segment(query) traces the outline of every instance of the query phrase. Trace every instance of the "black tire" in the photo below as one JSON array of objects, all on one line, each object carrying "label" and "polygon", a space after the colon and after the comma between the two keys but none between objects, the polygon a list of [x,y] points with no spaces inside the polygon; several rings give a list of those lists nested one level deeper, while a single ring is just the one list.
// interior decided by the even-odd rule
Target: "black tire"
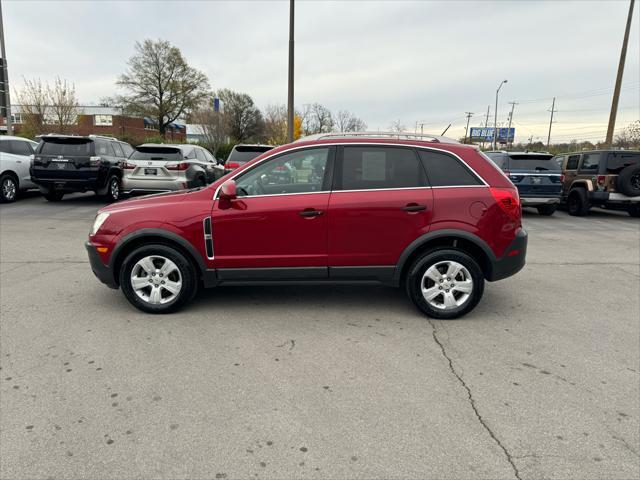
[{"label": "black tire", "polygon": [[58,191],[52,189],[48,192],[44,194],[44,198],[49,201],[52,202],[56,202],[61,201],[64,196],[64,192]]},{"label": "black tire", "polygon": [[0,203],[10,203],[15,201],[17,197],[19,189],[19,185],[18,180],[16,176],[10,173],[4,173],[0,178]]},{"label": "black tire", "polygon": [[195,182],[195,187],[205,187],[207,184],[206,178],[201,176],[202,177],[198,177]]},{"label": "black tire", "polygon": [[[484,289],[484,275],[477,262],[467,254],[459,250],[447,249],[427,251],[419,256],[413,263],[406,274],[405,283],[407,294],[416,307],[429,317],[440,319],[453,319],[460,318],[474,309],[482,297]],[[428,269],[443,262],[456,262],[465,268],[472,281],[472,289],[467,299],[459,306],[447,310],[439,308],[428,303],[422,293],[423,280],[426,288],[432,288],[438,287],[442,292],[441,303],[444,303],[445,290],[432,280],[423,278]],[[443,286],[452,286],[445,275]],[[460,280],[462,276],[466,277],[466,273],[460,273],[453,281]],[[434,283],[431,287],[427,283]],[[451,294],[455,295],[453,288]]]},{"label": "black tire", "polygon": [[640,218],[640,205],[637,205],[629,207],[628,212],[628,214],[632,217],[636,218]]},{"label": "black tire", "polygon": [[[191,301],[194,297],[198,290],[198,281],[195,267],[182,253],[171,247],[164,245],[151,244],[139,247],[127,256],[121,266],[119,277],[120,286],[127,300],[135,307],[147,313],[160,314],[175,312]],[[138,261],[149,256],[163,257],[172,261],[178,268],[182,285],[181,289],[174,299],[166,303],[154,304],[148,302],[138,296],[131,283],[131,273]]]},{"label": "black tire", "polygon": [[553,204],[555,205],[544,205],[536,207],[539,214],[543,216],[550,216],[554,214],[557,209],[557,205]]},{"label": "black tire", "polygon": [[105,200],[109,202],[115,202],[120,199],[121,191],[121,185],[120,178],[116,175],[111,175],[108,180],[107,185],[107,190],[105,196]]},{"label": "black tire", "polygon": [[586,190],[583,188],[575,188],[570,191],[567,201],[568,213],[573,216],[585,216],[588,212],[590,208],[590,205],[588,201]]},{"label": "black tire", "polygon": [[640,196],[640,165],[632,165],[623,169],[620,173],[616,181],[616,187],[619,192],[629,196]]}]

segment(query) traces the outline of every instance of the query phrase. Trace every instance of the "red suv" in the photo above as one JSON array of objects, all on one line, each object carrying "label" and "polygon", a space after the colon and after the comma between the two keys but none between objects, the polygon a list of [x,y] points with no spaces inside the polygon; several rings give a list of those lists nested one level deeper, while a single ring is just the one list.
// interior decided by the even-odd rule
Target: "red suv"
[{"label": "red suv", "polygon": [[455,319],[474,309],[482,296],[485,282],[499,280],[517,273],[525,264],[527,234],[521,225],[521,208],[517,191],[507,177],[475,147],[440,138],[353,136],[330,134],[282,146],[265,153],[209,186],[180,193],[160,194],[117,203],[99,210],[86,245],[94,274],[111,288],[121,288],[128,301],[149,314],[175,311],[193,299],[199,286],[275,284],[381,284],[405,288],[413,303],[430,318]]}]

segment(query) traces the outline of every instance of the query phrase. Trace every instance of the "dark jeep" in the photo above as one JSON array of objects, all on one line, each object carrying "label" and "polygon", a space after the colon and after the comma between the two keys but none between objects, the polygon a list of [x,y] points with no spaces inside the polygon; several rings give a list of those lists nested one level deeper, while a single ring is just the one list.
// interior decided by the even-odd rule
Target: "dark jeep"
[{"label": "dark jeep", "polygon": [[567,205],[570,215],[581,216],[586,215],[592,206],[599,206],[605,208],[620,210],[625,210],[633,217],[640,217],[640,151],[620,150],[597,150],[559,155],[555,157],[562,165],[563,200]]}]

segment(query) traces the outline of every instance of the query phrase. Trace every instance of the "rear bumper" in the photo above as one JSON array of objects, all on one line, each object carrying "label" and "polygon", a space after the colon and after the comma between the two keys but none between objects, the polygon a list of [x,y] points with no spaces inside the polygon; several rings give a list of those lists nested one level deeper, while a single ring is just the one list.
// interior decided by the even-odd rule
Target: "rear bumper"
[{"label": "rear bumper", "polygon": [[520,197],[520,199],[522,206],[532,206],[549,205],[560,204],[560,197]]},{"label": "rear bumper", "polygon": [[41,191],[57,190],[67,192],[72,192],[93,190],[97,190],[103,187],[97,178],[83,179],[40,179],[32,177],[32,181],[39,187]]},{"label": "rear bumper", "polygon": [[528,236],[527,231],[521,228],[512,242],[505,250],[504,254],[501,258],[496,260],[492,263],[490,275],[486,280],[493,281],[497,281],[512,276],[521,270],[525,264]]},{"label": "rear bumper", "polygon": [[188,187],[188,182],[186,177],[162,178],[154,179],[134,177],[128,177],[125,175],[122,180],[122,191],[126,193],[139,192],[162,192],[182,190]]},{"label": "rear bumper", "polygon": [[595,192],[588,192],[588,197],[591,202],[596,204],[601,203],[610,203],[629,204],[633,204],[640,203],[640,196],[628,196],[621,193],[615,192],[593,191]]},{"label": "rear bumper", "polygon": [[115,289],[119,288],[114,278],[113,273],[109,267],[103,263],[94,245],[86,241],[85,246],[87,250],[91,268],[95,276],[103,283],[111,288]]}]

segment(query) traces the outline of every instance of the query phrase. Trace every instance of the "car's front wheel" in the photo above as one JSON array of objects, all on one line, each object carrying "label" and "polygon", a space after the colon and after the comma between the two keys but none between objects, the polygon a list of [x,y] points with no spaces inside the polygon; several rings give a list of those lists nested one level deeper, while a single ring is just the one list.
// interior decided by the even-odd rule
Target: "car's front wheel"
[{"label": "car's front wheel", "polygon": [[180,252],[173,248],[163,245],[146,245],[138,248],[128,255],[122,264],[120,272],[120,285],[125,296],[130,303],[142,311],[149,313],[168,313],[176,311],[191,300],[197,291],[197,277],[195,269],[191,262]]},{"label": "car's front wheel", "polygon": [[484,289],[484,275],[477,262],[466,253],[456,250],[443,249],[427,252],[417,258],[409,269],[406,279],[406,289],[409,296],[418,309],[430,317],[440,319],[453,319],[458,318],[473,310],[482,297]]}]

